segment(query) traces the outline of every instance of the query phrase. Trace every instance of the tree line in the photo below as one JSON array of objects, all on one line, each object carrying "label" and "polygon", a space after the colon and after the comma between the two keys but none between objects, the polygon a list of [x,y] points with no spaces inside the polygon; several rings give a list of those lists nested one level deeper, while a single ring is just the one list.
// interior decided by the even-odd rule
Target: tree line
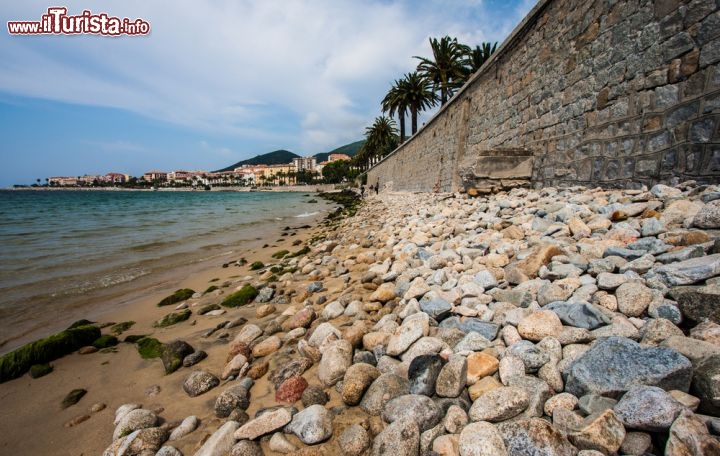
[{"label": "tree line", "polygon": [[[432,57],[412,56],[420,61],[415,70],[404,75],[392,83],[390,89],[380,103],[382,115],[375,118],[373,124],[365,129],[366,141],[354,159],[354,165],[362,169],[366,169],[406,141],[406,118],[409,114],[411,135],[416,134],[418,127],[418,114],[435,106],[446,104],[450,99],[491,56],[497,48],[497,42],[493,43],[484,42],[474,48],[461,43],[455,38],[445,36],[440,38],[429,38]],[[396,115],[398,119],[398,123],[393,119]]]}]

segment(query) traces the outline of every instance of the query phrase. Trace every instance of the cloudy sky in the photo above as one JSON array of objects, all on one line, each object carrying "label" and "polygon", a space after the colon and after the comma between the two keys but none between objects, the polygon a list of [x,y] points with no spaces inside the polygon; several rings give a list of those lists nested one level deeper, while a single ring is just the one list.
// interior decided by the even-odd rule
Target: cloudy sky
[{"label": "cloudy sky", "polygon": [[[281,147],[306,156],[362,139],[364,129],[380,112],[379,103],[393,80],[417,66],[413,55],[430,56],[428,38],[449,35],[473,46],[484,41],[503,41],[536,2],[532,0],[264,0],[165,1],[131,0],[46,2],[29,0],[2,3],[0,14],[5,29],[0,35],[0,187],[29,183],[54,175],[98,174],[113,171],[139,175],[150,169],[216,169]],[[80,15],[84,9],[133,20],[139,17],[151,24],[150,35],[109,37],[86,35],[10,36],[5,25],[7,21],[37,20],[57,2],[68,8],[68,15]]]}]

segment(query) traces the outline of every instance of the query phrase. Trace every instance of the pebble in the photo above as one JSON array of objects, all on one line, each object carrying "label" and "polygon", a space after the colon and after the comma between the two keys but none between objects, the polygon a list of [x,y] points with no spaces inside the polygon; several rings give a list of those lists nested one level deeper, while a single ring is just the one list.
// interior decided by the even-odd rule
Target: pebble
[{"label": "pebble", "polygon": [[[228,386],[217,398],[232,421],[238,420],[229,455],[263,454],[256,440],[265,434],[272,451],[297,453],[498,455],[531,454],[594,456],[601,454],[640,454],[653,450],[653,442],[666,442],[665,455],[694,454],[701,448],[716,452],[717,442],[707,431],[717,427],[720,399],[720,252],[713,244],[720,221],[719,186],[687,183],[636,190],[569,188],[521,189],[469,198],[465,195],[394,193],[389,189],[358,209],[358,216],[343,219],[304,255],[280,260],[288,272],[260,292],[270,298],[252,311],[259,320],[250,323],[227,311],[232,324],[221,325],[228,337],[212,343],[225,344]],[[289,404],[301,399],[304,408],[269,408],[250,420],[242,409],[255,399],[261,408],[272,402],[273,387],[278,401]],[[236,286],[262,283],[258,272],[236,280]],[[326,410],[330,396],[343,402]],[[142,433],[153,446],[154,430]]]}]

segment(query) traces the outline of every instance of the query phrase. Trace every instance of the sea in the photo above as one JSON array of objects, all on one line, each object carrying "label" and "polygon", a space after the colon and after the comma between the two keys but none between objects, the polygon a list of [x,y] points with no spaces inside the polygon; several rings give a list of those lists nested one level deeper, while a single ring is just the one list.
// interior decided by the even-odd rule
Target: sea
[{"label": "sea", "polygon": [[284,227],[299,227],[319,218],[334,207],[312,193],[289,192],[181,191],[8,191],[0,191],[0,354],[21,344],[63,328],[105,302],[120,305],[140,288],[158,287],[177,278],[173,271],[187,270],[202,263],[218,265],[239,260],[251,244],[277,239]]}]

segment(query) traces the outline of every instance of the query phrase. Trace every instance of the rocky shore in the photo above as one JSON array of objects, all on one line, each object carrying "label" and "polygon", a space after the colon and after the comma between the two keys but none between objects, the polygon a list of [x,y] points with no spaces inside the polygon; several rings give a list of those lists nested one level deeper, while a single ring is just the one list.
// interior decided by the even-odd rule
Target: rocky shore
[{"label": "rocky shore", "polygon": [[[691,181],[674,188],[661,185],[641,190],[563,189],[515,190],[490,196],[384,193],[368,198],[356,214],[320,231],[298,255],[279,254],[247,275],[234,277],[217,288],[182,301],[173,313],[191,312],[189,319],[153,333],[157,351],[148,362],[164,368],[153,372],[158,387],[114,397],[102,419],[108,421],[104,455],[260,455],[265,454],[346,455],[715,455],[720,454],[720,281],[720,188],[695,186]],[[228,308],[220,305],[239,293],[247,303]],[[177,341],[172,328],[194,328]],[[82,428],[89,416],[67,425]]]}]

